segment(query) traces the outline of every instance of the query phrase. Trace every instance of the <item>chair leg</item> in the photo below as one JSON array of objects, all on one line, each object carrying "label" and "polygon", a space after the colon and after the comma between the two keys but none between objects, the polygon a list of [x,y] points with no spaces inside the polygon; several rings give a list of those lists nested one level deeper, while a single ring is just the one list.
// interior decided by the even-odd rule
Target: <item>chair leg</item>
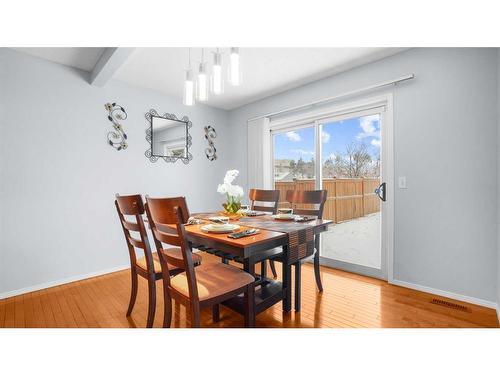
[{"label": "chair leg", "polygon": [[220,321],[220,305],[218,304],[216,304],[212,306],[212,318],[214,323],[216,323]]},{"label": "chair leg", "polygon": [[272,260],[269,261],[271,270],[274,278],[277,278],[277,273],[275,265],[275,262]]},{"label": "chair leg", "polygon": [[295,306],[295,310],[296,312],[300,311],[301,305],[301,263],[300,261],[295,264],[295,303],[294,301]]},{"label": "chair leg", "polygon": [[319,292],[323,292],[322,281],[321,283],[320,266],[319,252],[317,249],[316,252],[314,256],[314,271],[317,287],[319,291]]},{"label": "chair leg", "polygon": [[163,283],[164,307],[164,311],[163,328],[170,328],[171,324],[172,314],[172,303],[170,294],[167,286],[166,283]]},{"label": "chair leg", "polygon": [[245,311],[244,315],[245,327],[247,328],[251,328],[255,327],[255,302],[254,298],[255,286],[253,282],[248,285],[244,294],[244,311]]},{"label": "chair leg", "polygon": [[138,276],[134,269],[131,269],[131,294],[128,309],[126,315],[126,316],[130,316],[131,314],[136,301],[138,286]]},{"label": "chair leg", "polygon": [[199,328],[200,326],[200,309],[192,306],[191,309],[191,327],[194,328]]},{"label": "chair leg", "polygon": [[149,301],[148,308],[148,312],[147,323],[146,327],[148,328],[152,328],[153,326],[154,319],[155,315],[156,303],[156,287],[154,279],[150,279],[152,280],[148,280]]}]

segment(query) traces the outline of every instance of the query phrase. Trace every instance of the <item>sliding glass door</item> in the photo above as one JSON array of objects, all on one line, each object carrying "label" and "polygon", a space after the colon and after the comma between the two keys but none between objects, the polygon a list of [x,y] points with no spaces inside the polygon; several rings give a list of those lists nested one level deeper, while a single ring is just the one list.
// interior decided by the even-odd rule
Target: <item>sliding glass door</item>
[{"label": "sliding glass door", "polygon": [[281,200],[285,200],[286,190],[306,190],[325,189],[329,193],[324,212],[324,218],[334,222],[329,231],[322,234],[320,254],[322,264],[336,268],[380,278],[387,278],[386,257],[382,236],[383,230],[383,201],[385,194],[381,185],[384,180],[383,129],[383,107],[327,118],[317,119],[300,127],[284,128],[272,132],[272,145],[274,186],[281,191]]},{"label": "sliding glass door", "polygon": [[316,128],[315,124],[308,124],[299,128],[286,129],[285,131],[273,133],[273,138],[272,147],[274,155],[273,166],[274,188],[280,191],[280,207],[286,206],[285,201],[287,190],[316,190],[317,186],[316,175],[316,164],[317,160],[316,143]]}]

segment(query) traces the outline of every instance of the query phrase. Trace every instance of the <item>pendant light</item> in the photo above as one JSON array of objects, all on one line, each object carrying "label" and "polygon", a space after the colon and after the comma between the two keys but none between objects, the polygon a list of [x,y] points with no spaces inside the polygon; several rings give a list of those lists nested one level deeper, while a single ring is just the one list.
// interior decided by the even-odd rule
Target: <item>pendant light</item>
[{"label": "pendant light", "polygon": [[184,90],[183,101],[184,105],[189,106],[191,106],[195,104],[194,90],[195,89],[193,76],[193,72],[191,66],[191,50],[189,47],[188,52],[188,68],[186,71],[186,78],[184,84]]},{"label": "pendant light", "polygon": [[230,49],[229,62],[229,81],[231,85],[235,86],[239,86],[241,82],[241,76],[240,59],[239,48],[235,47],[231,47]]},{"label": "pendant light", "polygon": [[201,57],[201,61],[199,65],[199,69],[198,71],[196,91],[197,91],[197,100],[201,102],[206,102],[208,99],[208,77],[206,71],[206,64],[204,60],[204,50],[202,47]]},{"label": "pendant light", "polygon": [[222,65],[222,57],[218,47],[213,54],[213,58],[214,57],[212,70],[211,83],[211,90],[214,95],[219,95],[223,93],[223,88]]}]

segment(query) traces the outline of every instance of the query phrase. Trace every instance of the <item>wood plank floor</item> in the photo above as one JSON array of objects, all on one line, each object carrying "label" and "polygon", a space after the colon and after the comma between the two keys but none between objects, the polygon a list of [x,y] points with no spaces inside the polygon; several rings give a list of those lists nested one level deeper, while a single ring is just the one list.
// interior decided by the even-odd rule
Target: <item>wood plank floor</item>
[{"label": "wood plank floor", "polygon": [[[283,314],[281,303],[256,316],[256,327],[348,327],[499,327],[495,310],[448,299],[392,285],[386,282],[333,269],[322,267],[323,293],[316,292],[313,269],[310,264],[304,264],[303,269],[302,298],[302,312]],[[5,299],[0,301],[0,327],[57,327],[61,328],[90,327],[144,327],[146,323],[147,303],[147,283],[139,277],[139,291],[137,301],[131,317],[125,317],[130,291],[130,275],[128,270],[110,274]],[[243,317],[221,306],[221,321],[215,325],[211,320],[211,310],[203,311],[202,318],[202,327],[243,327]],[[175,303],[172,327],[189,327],[189,314],[184,306]],[[161,282],[158,282],[155,327],[161,327],[163,314]],[[466,311],[430,303],[434,298],[465,306]],[[220,260],[207,254],[202,254],[204,262],[212,262]]]}]

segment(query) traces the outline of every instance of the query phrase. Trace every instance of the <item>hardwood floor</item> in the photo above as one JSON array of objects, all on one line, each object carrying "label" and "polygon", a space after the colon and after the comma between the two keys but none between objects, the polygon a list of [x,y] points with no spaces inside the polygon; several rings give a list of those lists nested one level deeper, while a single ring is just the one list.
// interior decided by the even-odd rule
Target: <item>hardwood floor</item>
[{"label": "hardwood floor", "polygon": [[[302,312],[283,314],[280,303],[258,315],[256,321],[256,327],[349,327],[499,327],[495,310],[448,299],[392,285],[379,280],[322,267],[323,293],[317,293],[312,265],[305,264],[302,273]],[[147,312],[147,283],[139,279],[139,291],[135,308],[130,318],[125,317],[130,291],[130,272],[126,270],[5,299],[0,301],[0,327],[57,327],[61,328],[92,327],[145,327]],[[211,321],[211,310],[202,311],[201,327],[243,327],[243,317],[221,306],[221,321],[215,324]],[[184,306],[174,303],[172,327],[189,327],[189,314]],[[154,326],[161,327],[163,316],[161,282],[157,282],[157,308]],[[434,298],[464,306],[466,310],[431,303]],[[204,262],[218,262],[219,259],[207,254],[202,254]]]}]

